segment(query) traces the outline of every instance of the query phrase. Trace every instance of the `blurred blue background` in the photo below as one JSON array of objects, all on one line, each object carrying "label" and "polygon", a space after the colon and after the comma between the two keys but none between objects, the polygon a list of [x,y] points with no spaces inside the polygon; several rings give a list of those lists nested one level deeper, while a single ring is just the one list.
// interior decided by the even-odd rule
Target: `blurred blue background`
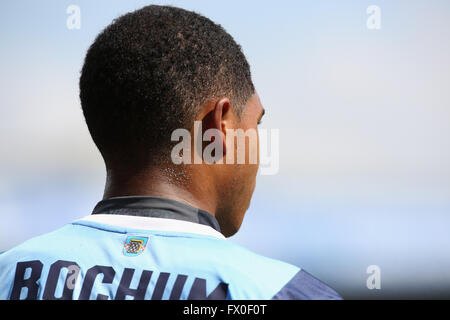
[{"label": "blurred blue background", "polygon": [[[51,231],[88,214],[102,197],[105,175],[102,159],[91,140],[83,119],[78,96],[78,78],[86,50],[100,31],[118,16],[151,3],[174,5],[199,12],[224,26],[242,46],[251,65],[254,81],[267,112],[262,128],[280,128],[280,170],[276,176],[259,176],[253,200],[240,232],[230,240],[259,253],[301,266],[333,287],[346,298],[450,298],[450,2],[446,0],[414,1],[407,0],[335,1],[153,1],[107,0],[63,1],[59,0],[27,1],[1,1],[0,8],[0,148],[0,251],[6,250],[31,237]],[[67,7],[72,4],[79,5],[81,12],[81,28],[71,30],[66,27]],[[366,8],[375,4],[381,8],[381,30],[368,30]],[[366,268],[377,264],[381,270],[381,290],[368,290]]]}]

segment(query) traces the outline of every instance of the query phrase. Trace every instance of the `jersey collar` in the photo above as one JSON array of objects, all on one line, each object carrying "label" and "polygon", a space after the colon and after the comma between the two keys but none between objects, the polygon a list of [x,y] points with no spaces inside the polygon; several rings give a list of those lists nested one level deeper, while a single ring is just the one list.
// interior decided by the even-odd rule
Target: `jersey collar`
[{"label": "jersey collar", "polygon": [[[169,219],[199,224],[213,228],[216,232],[220,233],[220,227],[218,222],[214,216],[207,212],[202,210],[174,200],[165,198],[149,196],[129,196],[127,197],[118,197],[106,199],[99,202],[95,207],[92,213],[93,217],[99,215],[114,215],[127,216],[142,217],[162,219]],[[133,219],[137,221],[142,219]],[[149,222],[149,219],[144,219]]]}]

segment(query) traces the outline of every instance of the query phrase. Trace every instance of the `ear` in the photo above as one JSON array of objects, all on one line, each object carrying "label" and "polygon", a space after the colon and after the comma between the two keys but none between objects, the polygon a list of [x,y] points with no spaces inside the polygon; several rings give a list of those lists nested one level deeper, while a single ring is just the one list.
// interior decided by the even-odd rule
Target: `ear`
[{"label": "ear", "polygon": [[228,126],[230,107],[231,106],[229,98],[223,97],[225,98],[221,98],[215,102],[210,111],[203,119],[202,122],[203,130],[205,131],[209,129],[215,129],[220,133],[221,141],[223,149],[223,155],[227,154],[226,153],[226,130]]}]

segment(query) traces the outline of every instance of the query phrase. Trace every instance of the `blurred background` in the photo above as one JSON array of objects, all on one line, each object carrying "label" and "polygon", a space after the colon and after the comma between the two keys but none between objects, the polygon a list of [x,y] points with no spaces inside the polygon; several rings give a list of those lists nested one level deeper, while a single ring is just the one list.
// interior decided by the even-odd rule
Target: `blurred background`
[{"label": "blurred background", "polygon": [[[86,50],[100,31],[118,16],[148,4],[169,4],[196,11],[221,24],[241,45],[251,65],[254,81],[266,110],[262,128],[280,129],[280,165],[278,175],[259,176],[253,200],[240,232],[229,240],[262,254],[298,265],[333,287],[346,299],[450,298],[450,4],[449,0],[271,1],[159,1],[101,0],[69,1],[56,0],[26,1],[1,1],[0,8],[0,251],[4,251],[30,238],[53,230],[89,214],[102,196],[105,176],[103,162],[90,137],[83,118],[78,96],[78,79]],[[378,265],[381,271],[381,289],[369,290],[366,285],[369,265]],[[366,24],[370,16],[366,11],[371,4],[381,9],[381,29],[369,29]],[[66,10],[71,4],[80,7],[80,29],[68,29],[66,22],[70,15]]]}]

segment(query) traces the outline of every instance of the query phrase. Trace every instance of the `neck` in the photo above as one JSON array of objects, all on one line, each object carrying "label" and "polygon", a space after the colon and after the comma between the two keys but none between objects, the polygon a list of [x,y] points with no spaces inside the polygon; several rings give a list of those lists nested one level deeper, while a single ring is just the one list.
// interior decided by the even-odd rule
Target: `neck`
[{"label": "neck", "polygon": [[[151,168],[136,172],[132,172],[125,170],[107,169],[107,179],[103,199],[128,196],[155,196],[174,200],[208,212],[215,216],[216,210],[218,205],[213,186],[204,174],[202,176],[199,171],[195,173],[191,170],[189,173],[171,168]],[[197,179],[190,179],[193,175]],[[194,183],[198,181],[202,183]]]}]

